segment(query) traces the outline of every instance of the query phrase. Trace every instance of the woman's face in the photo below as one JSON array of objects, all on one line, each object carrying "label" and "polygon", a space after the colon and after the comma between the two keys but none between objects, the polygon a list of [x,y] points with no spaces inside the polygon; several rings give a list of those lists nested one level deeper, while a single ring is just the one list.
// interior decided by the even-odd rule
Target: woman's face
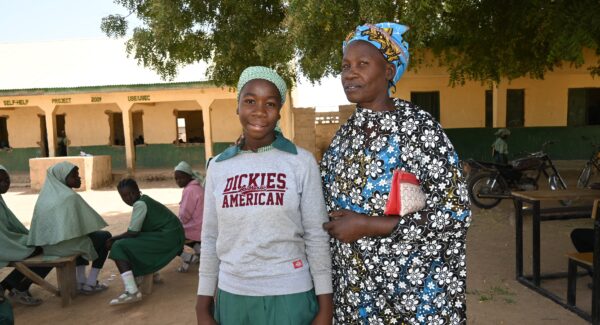
[{"label": "woman's face", "polygon": [[350,102],[355,103],[362,107],[374,109],[389,99],[388,91],[389,81],[394,77],[394,67],[386,61],[381,52],[368,42],[362,41],[354,41],[347,46],[344,52],[342,63],[342,71],[341,75],[342,83],[347,98]]},{"label": "woman's face", "polygon": [[188,185],[188,184],[192,179],[191,175],[188,174],[180,171],[175,171],[174,174],[174,178],[175,180],[177,185],[181,188],[182,188]]},{"label": "woman's face", "polygon": [[65,183],[68,187],[73,188],[80,188],[81,186],[81,179],[79,175],[78,168],[79,167],[74,167],[65,179]]},{"label": "woman's face", "polygon": [[243,129],[245,143],[255,148],[269,145],[274,139],[274,131],[277,122],[280,118],[280,110],[282,105],[280,93],[275,85],[268,81],[260,79],[256,79],[247,83],[241,90],[238,108],[238,113],[241,125]]},{"label": "woman's face", "polygon": [[8,190],[10,187],[11,182],[9,174],[4,170],[0,170],[0,194],[5,194]]}]

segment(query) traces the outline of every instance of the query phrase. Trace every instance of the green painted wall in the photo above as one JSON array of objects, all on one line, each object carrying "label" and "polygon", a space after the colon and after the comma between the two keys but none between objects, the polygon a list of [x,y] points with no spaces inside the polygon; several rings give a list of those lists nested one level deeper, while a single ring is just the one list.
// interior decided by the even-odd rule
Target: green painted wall
[{"label": "green painted wall", "polygon": [[174,168],[180,161],[184,160],[196,167],[205,165],[205,152],[204,144],[183,144],[178,146],[171,144],[148,144],[146,145],[136,146],[136,168]]},{"label": "green painted wall", "polygon": [[[584,160],[589,158],[593,150],[590,141],[597,141],[600,145],[600,126],[583,126],[581,127],[536,127],[510,128],[511,134],[507,140],[509,149],[509,160],[521,156],[526,152],[533,152],[541,150],[542,144],[549,139],[555,143],[548,146],[546,150],[552,160]],[[473,158],[479,160],[491,161],[491,146],[495,139],[494,133],[498,129],[486,128],[465,128],[461,129],[449,129],[445,130],[448,136],[454,145],[461,159]],[[583,135],[591,140],[582,140]]]},{"label": "green painted wall", "polygon": [[8,150],[0,150],[0,165],[2,165],[10,171],[21,172],[29,172],[29,158],[36,158],[41,155],[40,148],[35,148],[20,148]]},{"label": "green painted wall", "polygon": [[72,146],[68,147],[68,154],[72,156],[76,156],[80,154],[81,151],[93,155],[107,155],[111,156],[111,161],[113,170],[122,170],[126,169],[125,150],[125,146],[113,146],[104,145],[100,146]]}]

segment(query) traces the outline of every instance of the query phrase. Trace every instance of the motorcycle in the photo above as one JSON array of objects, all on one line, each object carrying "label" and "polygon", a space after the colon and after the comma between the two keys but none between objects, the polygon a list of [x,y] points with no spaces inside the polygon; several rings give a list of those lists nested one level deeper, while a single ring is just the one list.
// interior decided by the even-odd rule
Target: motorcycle
[{"label": "motorcycle", "polygon": [[[478,207],[485,209],[490,209],[498,205],[502,200],[511,198],[511,190],[524,191],[537,190],[539,187],[538,183],[542,175],[547,179],[551,190],[562,189],[567,189],[566,183],[554,165],[548,154],[544,152],[545,147],[553,142],[547,141],[542,146],[542,150],[537,152],[531,153],[524,157],[513,160],[506,165],[474,160],[472,159],[465,161],[469,174],[468,184],[469,194],[472,203]],[[570,205],[569,201],[564,200],[560,203],[564,205]]]}]

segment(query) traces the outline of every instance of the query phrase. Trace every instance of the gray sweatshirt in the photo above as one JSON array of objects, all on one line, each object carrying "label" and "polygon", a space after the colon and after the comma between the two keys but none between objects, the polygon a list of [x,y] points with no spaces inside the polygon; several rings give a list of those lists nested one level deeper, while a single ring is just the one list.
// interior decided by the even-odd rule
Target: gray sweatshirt
[{"label": "gray sweatshirt", "polygon": [[223,161],[213,160],[208,168],[206,182],[198,295],[212,296],[217,286],[222,290],[234,294],[252,296],[284,295],[308,291],[314,287],[317,295],[332,293],[331,259],[328,234],[322,229],[322,224],[328,221],[318,167],[312,155],[299,147],[296,154],[274,148],[268,151],[256,153],[240,153]]}]

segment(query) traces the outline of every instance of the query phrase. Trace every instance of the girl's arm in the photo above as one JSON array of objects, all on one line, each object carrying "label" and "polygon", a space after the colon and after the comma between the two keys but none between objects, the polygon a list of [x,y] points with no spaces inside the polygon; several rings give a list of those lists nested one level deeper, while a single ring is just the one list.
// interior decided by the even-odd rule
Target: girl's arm
[{"label": "girl's arm", "polygon": [[329,243],[329,237],[322,227],[323,223],[328,220],[324,198],[322,190],[320,175],[318,167],[314,159],[311,155],[305,163],[307,169],[302,184],[300,203],[300,210],[302,214],[302,223],[304,230],[304,237],[307,257],[319,305],[319,311],[312,324],[331,324],[333,315],[333,308],[331,259]]},{"label": "girl's arm", "polygon": [[196,309],[198,324],[216,324],[212,315],[212,305],[213,297],[217,287],[217,282],[219,270],[219,260],[216,253],[216,245],[218,229],[216,206],[216,200],[213,190],[213,182],[208,171],[207,174],[204,199],[203,223],[201,239],[202,241],[199,272],[199,280]]},{"label": "girl's arm", "polygon": [[126,238],[130,238],[137,237],[142,228],[147,212],[147,206],[144,201],[137,200],[139,201],[134,202],[131,220],[129,225],[127,231],[117,236],[114,236],[107,240],[106,245],[109,250],[115,241]]}]

